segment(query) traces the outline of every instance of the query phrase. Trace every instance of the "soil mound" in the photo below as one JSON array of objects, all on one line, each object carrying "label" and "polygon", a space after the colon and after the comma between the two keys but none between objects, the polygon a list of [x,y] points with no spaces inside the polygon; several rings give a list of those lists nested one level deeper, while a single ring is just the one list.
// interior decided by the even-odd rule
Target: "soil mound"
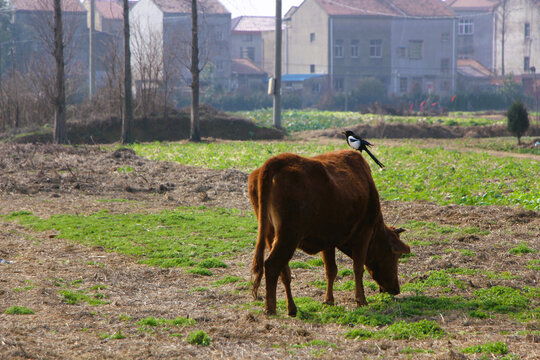
[{"label": "soil mound", "polygon": [[[281,139],[285,136],[285,132],[274,128],[258,126],[251,121],[244,118],[235,117],[208,107],[201,107],[199,124],[201,136],[219,139],[236,140],[258,140]],[[164,141],[175,141],[189,139],[190,133],[190,113],[188,108],[173,113],[166,118],[154,116],[134,119],[133,132],[134,139],[139,142]],[[121,119],[115,117],[106,119],[68,122],[67,126],[68,138],[71,144],[100,144],[113,143],[119,141],[121,136]],[[0,136],[13,143],[52,143],[52,130],[45,131],[41,130],[25,134]]]}]

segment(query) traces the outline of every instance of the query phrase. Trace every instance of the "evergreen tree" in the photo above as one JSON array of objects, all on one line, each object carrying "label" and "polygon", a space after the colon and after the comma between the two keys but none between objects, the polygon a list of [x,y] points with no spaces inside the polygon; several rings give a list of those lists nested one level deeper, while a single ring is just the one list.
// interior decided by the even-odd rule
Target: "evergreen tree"
[{"label": "evergreen tree", "polygon": [[507,112],[507,120],[508,118],[507,128],[510,133],[518,138],[518,144],[521,145],[521,141],[520,140],[523,134],[527,131],[529,127],[529,123],[528,112],[524,104],[520,100],[516,100],[510,107]]}]

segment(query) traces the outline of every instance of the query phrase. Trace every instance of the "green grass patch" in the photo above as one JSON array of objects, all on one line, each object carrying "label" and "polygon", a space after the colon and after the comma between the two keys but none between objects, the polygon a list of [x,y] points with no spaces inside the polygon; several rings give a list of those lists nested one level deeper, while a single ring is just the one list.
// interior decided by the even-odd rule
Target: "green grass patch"
[{"label": "green grass patch", "polygon": [[[404,145],[390,147],[379,144],[375,151],[377,157],[387,165],[384,171],[373,171],[373,176],[382,199],[405,201],[421,200],[432,201],[442,205],[450,204],[469,205],[515,205],[534,210],[540,209],[540,184],[534,176],[540,172],[540,163],[534,159],[521,159],[517,161],[512,157],[503,157],[469,151],[446,150],[442,146],[433,148],[416,146],[415,140],[408,140]],[[174,161],[184,164],[208,168],[221,169],[233,168],[249,172],[262,165],[269,157],[285,152],[291,152],[306,156],[310,156],[334,150],[346,148],[346,143],[340,142],[330,144],[283,142],[249,142],[201,143],[166,143],[136,144],[131,147],[140,155],[156,160]]]},{"label": "green grass patch", "polygon": [[227,276],[214,282],[215,285],[222,285],[236,283],[242,280],[242,278],[240,277],[227,275]]},{"label": "green grass patch", "polygon": [[14,306],[7,308],[4,312],[5,314],[14,315],[28,315],[35,314],[35,311],[29,308],[22,306]]},{"label": "green grass patch", "polygon": [[534,259],[527,262],[527,268],[531,269],[532,270],[540,271],[540,259]]},{"label": "green grass patch", "polygon": [[47,219],[42,219],[27,212],[16,212],[4,217],[10,220],[15,220],[23,225],[38,231],[55,230],[59,232],[58,237],[91,246],[100,246],[121,253],[138,257],[142,263],[167,267],[195,266],[199,260],[199,268],[204,269],[227,266],[222,260],[252,249],[256,238],[257,224],[251,212],[229,209],[182,208],[175,210],[169,210],[156,214],[111,214],[107,210],[88,215],[77,215],[65,214],[53,215]]},{"label": "green grass patch", "polygon": [[140,320],[136,323],[140,328],[140,330],[144,331],[148,331],[153,328],[162,327],[182,327],[194,325],[196,322],[194,319],[182,317],[178,317],[174,319],[168,319],[151,317],[147,317]]},{"label": "green grass patch", "polygon": [[[289,132],[324,129],[338,127],[355,126],[359,124],[366,124],[378,122],[397,123],[406,123],[415,124],[420,122],[424,124],[441,124],[451,126],[462,126],[489,125],[502,123],[502,120],[495,120],[473,114],[451,114],[447,116],[405,116],[370,114],[364,114],[357,112],[335,111],[308,109],[292,109],[283,111],[282,118],[284,128]],[[239,115],[250,119],[261,126],[268,126],[272,125],[272,108],[235,112]]]},{"label": "green grass patch", "polygon": [[313,267],[322,267],[324,266],[324,262],[321,258],[317,257],[318,258],[312,258],[306,261],[307,264]]},{"label": "green grass patch", "polygon": [[104,294],[100,293],[89,294],[85,291],[77,290],[78,291],[66,290],[62,290],[58,292],[62,295],[62,297],[64,302],[70,305],[74,305],[82,303],[86,303],[93,306],[97,306],[109,303],[108,301],[104,300],[105,296]]},{"label": "green grass patch", "polygon": [[226,268],[229,266],[220,260],[215,258],[209,258],[211,259],[206,259],[202,261],[198,264],[199,267],[207,269],[216,268]]},{"label": "green grass patch", "polygon": [[187,273],[199,275],[204,276],[212,276],[213,274],[209,269],[196,267],[188,270],[187,269]]},{"label": "green grass patch", "polygon": [[509,250],[509,253],[513,255],[521,255],[526,254],[539,252],[537,250],[533,249],[530,248],[527,244],[523,243],[522,243],[517,246]]},{"label": "green grass patch", "polygon": [[194,331],[190,332],[187,338],[187,340],[190,344],[195,345],[205,346],[209,346],[211,342],[211,339],[206,332],[202,330],[197,330],[199,331]]},{"label": "green grass patch", "polygon": [[300,261],[293,261],[289,262],[289,267],[292,269],[312,269],[312,266],[304,262]]},{"label": "green grass patch", "polygon": [[389,326],[384,332],[386,336],[394,340],[405,339],[414,339],[437,338],[444,337],[445,333],[442,329],[436,322],[427,320],[424,319],[418,322],[413,322],[409,323],[404,321],[397,322]]},{"label": "green grass patch", "polygon": [[110,334],[104,333],[100,335],[100,338],[104,339],[119,340],[124,339],[126,338],[125,334],[124,336],[121,329],[116,332],[112,334]]},{"label": "green grass patch", "polygon": [[473,354],[494,354],[503,355],[508,354],[508,348],[506,344],[502,342],[490,342],[484,344],[467,347],[462,349],[462,353]]},{"label": "green grass patch", "polygon": [[463,290],[464,286],[463,282],[457,279],[447,272],[443,270],[436,271],[432,271],[421,277],[402,286],[402,292],[408,291],[413,292],[417,295],[423,293],[427,290],[433,288],[439,288],[445,291],[449,291],[453,288],[459,288]]}]

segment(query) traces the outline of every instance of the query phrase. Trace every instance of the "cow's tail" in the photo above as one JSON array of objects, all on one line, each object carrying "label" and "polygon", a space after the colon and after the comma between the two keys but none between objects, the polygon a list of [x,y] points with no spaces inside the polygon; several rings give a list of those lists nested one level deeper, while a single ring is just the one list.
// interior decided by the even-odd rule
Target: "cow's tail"
[{"label": "cow's tail", "polygon": [[265,163],[260,169],[259,180],[257,184],[258,204],[258,235],[252,266],[252,294],[255,299],[257,299],[258,290],[264,273],[264,256],[266,244],[266,237],[268,236],[270,223],[268,214],[270,191],[274,175],[281,168],[286,164],[278,159],[272,158]]}]

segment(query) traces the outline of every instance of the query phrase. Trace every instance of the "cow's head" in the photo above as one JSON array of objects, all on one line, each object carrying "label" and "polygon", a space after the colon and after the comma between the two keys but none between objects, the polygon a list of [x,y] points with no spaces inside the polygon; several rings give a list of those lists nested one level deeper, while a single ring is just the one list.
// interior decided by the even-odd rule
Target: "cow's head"
[{"label": "cow's head", "polygon": [[398,277],[398,260],[402,254],[410,253],[410,247],[399,239],[399,234],[405,231],[403,228],[394,229],[394,228],[385,227],[384,238],[380,237],[374,240],[375,244],[371,247],[366,260],[366,267],[372,277],[378,284],[381,292],[386,292],[395,295],[400,294],[400,289]]}]

